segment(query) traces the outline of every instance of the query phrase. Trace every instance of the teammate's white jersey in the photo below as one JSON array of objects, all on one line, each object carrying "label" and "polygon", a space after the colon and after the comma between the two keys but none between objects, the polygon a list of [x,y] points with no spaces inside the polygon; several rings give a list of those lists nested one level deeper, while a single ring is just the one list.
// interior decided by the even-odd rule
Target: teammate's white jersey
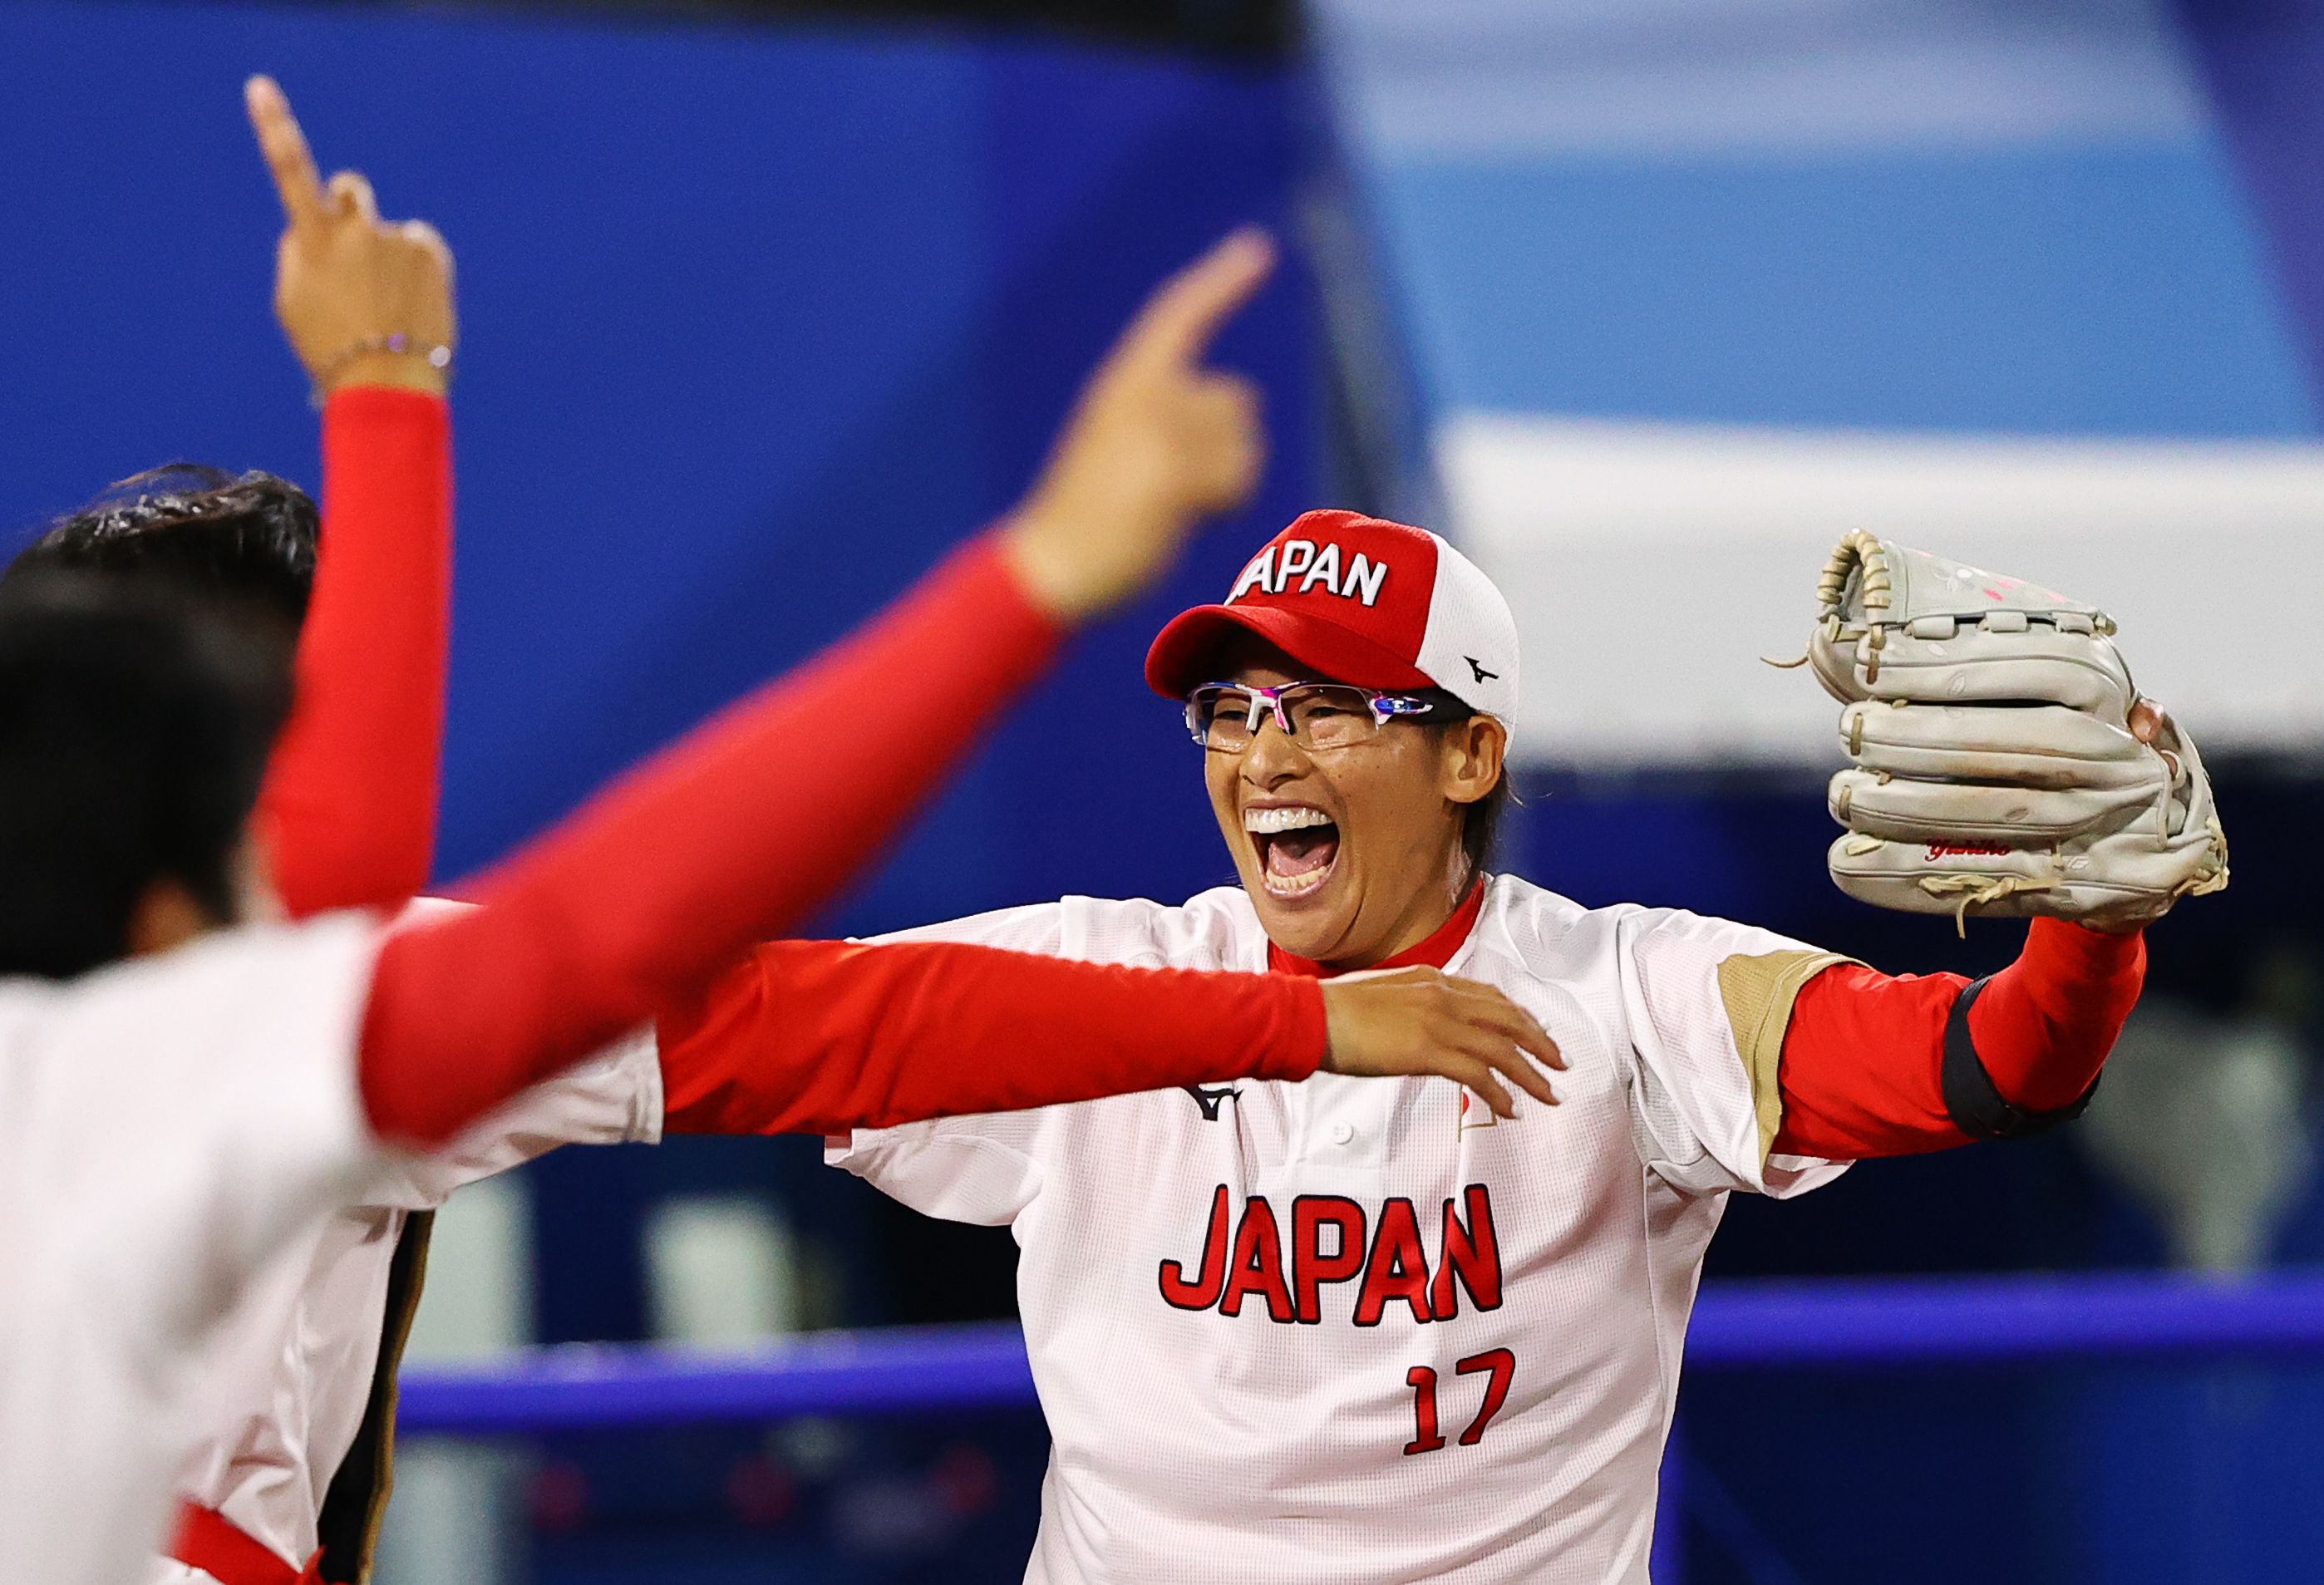
[{"label": "teammate's white jersey", "polygon": [[[1019,1306],[1053,1448],[1028,1582],[1069,1585],[1257,1579],[1278,1585],[1449,1580],[1555,1585],[1632,1585],[1645,1580],[1659,1462],[1703,1252],[1731,1190],[1792,1194],[1831,1179],[1843,1164],[1766,1155],[1779,1120],[1775,1067],[1794,995],[1832,957],[1752,926],[1633,905],[1591,911],[1516,879],[1496,878],[1449,971],[1498,987],[1539,1018],[1570,1061],[1554,1109],[1517,1096],[1521,1115],[1501,1122],[1447,1080],[1333,1077],[1146,1094],[854,1133],[827,1154],[906,1204],[953,1221],[1011,1225],[1020,1248]],[[1245,895],[1226,888],[1182,905],[1073,898],[909,933],[1118,963],[1259,971],[1268,944]]]},{"label": "teammate's white jersey", "polygon": [[209,1354],[235,1303],[292,1242],[380,1166],[355,1088],[355,1045],[379,930],[361,916],[333,916],[300,926],[239,929],[158,957],[120,963],[66,984],[0,981],[0,1574],[45,1585],[115,1585],[141,1577],[172,1510],[172,1476],[212,1405]]},{"label": "teammate's white jersey", "polygon": [[[178,1476],[179,1498],[220,1513],[240,1531],[285,1561],[300,1565],[315,1552],[324,1497],[360,1431],[382,1347],[392,1264],[410,1215],[439,1208],[456,1188],[517,1166],[561,1144],[659,1141],[663,1092],[658,1052],[650,1028],[516,1097],[474,1125],[439,1154],[384,1159],[338,1210],[305,1228],[262,1276],[211,1342],[208,1368],[218,1409],[203,1426]],[[149,1585],[211,1585],[209,1574],[160,1557],[148,1567]],[[399,916],[397,926],[467,905],[420,898]]]},{"label": "teammate's white jersey", "polygon": [[[353,1203],[302,1232],[217,1335],[209,1368],[225,1410],[206,1426],[177,1481],[181,1499],[215,1510],[284,1561],[301,1563],[315,1551],[323,1498],[360,1429],[380,1354],[392,1261],[410,1214],[439,1207],[456,1188],[516,1166],[561,1144],[659,1140],[662,1077],[653,1037],[648,1030],[520,1096],[474,1126],[447,1151],[425,1157],[399,1156],[357,1190]],[[163,1558],[152,1565],[152,1585],[208,1585],[205,1572]]]}]

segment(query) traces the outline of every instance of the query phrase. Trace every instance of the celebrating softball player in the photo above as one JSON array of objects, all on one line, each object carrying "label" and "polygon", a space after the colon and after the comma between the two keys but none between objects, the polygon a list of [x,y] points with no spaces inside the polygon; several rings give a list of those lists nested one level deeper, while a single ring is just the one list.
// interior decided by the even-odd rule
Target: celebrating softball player
[{"label": "celebrating softball player", "polygon": [[1526,880],[1485,871],[1521,673],[1511,613],[1484,573],[1434,534],[1343,511],[1311,511],[1251,558],[1222,603],[1181,613],[1151,645],[1147,680],[1180,704],[1240,884],[1176,904],[1072,898],[913,932],[1106,962],[1313,975],[1426,963],[1496,986],[1542,1020],[1561,1051],[1556,1101],[1499,1118],[1451,1082],[1237,1083],[853,1133],[830,1142],[829,1158],[928,1214],[1014,1229],[1022,1320],[1054,1445],[1028,1581],[1051,1585],[1260,1579],[1286,1585],[1426,1580],[1618,1585],[1645,1581],[1660,1462],[1702,1260],[1729,1193],[1800,1194],[1854,1161],[2033,1131],[2077,1115],[2143,981],[2142,927],[2184,895],[2225,884],[2226,850],[2192,745],[2131,687],[2102,613],[2024,585],[1868,539],[1849,544],[1826,575],[1812,658],[1846,708],[1832,874],[1867,901],[1930,911],[2034,917],[2018,961],[1992,978],[1890,976],[1762,929],[1662,907],[1584,908]]}]

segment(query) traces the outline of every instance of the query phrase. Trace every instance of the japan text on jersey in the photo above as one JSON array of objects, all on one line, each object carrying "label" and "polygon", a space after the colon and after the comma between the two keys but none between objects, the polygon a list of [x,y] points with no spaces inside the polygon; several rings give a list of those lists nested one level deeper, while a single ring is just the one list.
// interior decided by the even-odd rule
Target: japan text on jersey
[{"label": "japan text on jersey", "polygon": [[[1446,1080],[1252,1082],[857,1133],[831,1156],[906,1204],[954,1220],[1011,1225],[1020,1246],[1019,1305],[1054,1446],[1030,1582],[1214,1580],[1217,1558],[1289,1585],[1416,1579],[1638,1585],[1645,1580],[1657,1470],[1702,1257],[1729,1191],[1793,1193],[1830,1179],[1840,1164],[1767,1156],[1775,1053],[1797,986],[1833,958],[1764,931],[1669,910],[1587,908],[1500,877],[1448,971],[1496,986],[1539,1018],[1569,1060],[1555,1109],[1527,1105],[1497,1128],[1465,1127],[1464,1092]],[[1222,889],[1178,907],[1076,898],[918,932],[1103,961],[1258,971],[1267,941],[1242,892]]]}]

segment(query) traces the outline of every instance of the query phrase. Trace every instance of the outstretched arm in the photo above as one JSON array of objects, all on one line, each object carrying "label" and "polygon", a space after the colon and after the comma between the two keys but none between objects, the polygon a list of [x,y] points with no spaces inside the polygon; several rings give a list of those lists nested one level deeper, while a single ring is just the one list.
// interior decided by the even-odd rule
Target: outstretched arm
[{"label": "outstretched arm", "polygon": [[697,1006],[659,1025],[668,1133],[841,1133],[958,1114],[1009,1110],[1241,1079],[1303,1079],[1316,1072],[1442,1074],[1467,1084],[1504,1116],[1512,1110],[1503,1079],[1553,1105],[1548,1080],[1526,1057],[1561,1068],[1564,1059],[1536,1021],[1496,991],[1425,970],[1319,981],[1304,977],[1094,964],[963,943],[779,942],[760,946]]},{"label": "outstretched arm", "polygon": [[[2069,1110],[2089,1093],[2142,988],[2146,956],[2141,935],[2112,935],[2053,919],[2036,918],[2017,961],[1986,981],[1961,1019],[1954,1012],[1973,982],[1958,974],[1887,976],[1857,964],[1836,964],[1809,981],[1798,995],[1783,1044],[1780,1072],[1784,1119],[1772,1147],[1775,1153],[1844,1159],[1927,1152],[2006,1132],[2019,1120]],[[1948,1076],[1948,1031],[1955,1046]]]},{"label": "outstretched arm", "polygon": [[280,88],[260,77],[246,90],[250,114],[288,218],[278,253],[276,312],[318,391],[324,395],[322,538],[309,611],[297,651],[295,706],[272,760],[259,806],[277,889],[294,917],[337,908],[392,906],[424,886],[432,852],[443,718],[450,571],[451,490],[445,373],[429,352],[452,344],[451,260],[439,237],[422,223],[383,224],[363,177],[341,171],[326,189]]},{"label": "outstretched arm", "polygon": [[[1892,977],[1853,964],[1834,965],[1803,986],[1783,1043],[1780,1076],[1784,1118],[1772,1151],[1840,1159],[1926,1152],[1971,1141],[2038,1130],[2079,1115],[2139,994],[2146,963],[2142,933],[2108,932],[2056,918],[2036,917],[2017,962],[1984,982],[1954,974]],[[2140,698],[2128,710],[2128,731],[2143,744],[2167,741],[2168,718],[2158,705]]]},{"label": "outstretched arm", "polygon": [[[956,555],[883,616],[788,678],[774,683],[613,787],[470,890],[478,908],[393,934],[383,946],[362,1032],[360,1084],[375,1131],[400,1143],[436,1146],[492,1106],[663,1010],[701,995],[756,942],[781,934],[853,875],[1050,657],[1062,623],[1093,615],[1157,579],[1195,521],[1241,501],[1255,480],[1260,449],[1252,400],[1235,381],[1201,367],[1210,334],[1256,288],[1271,263],[1263,240],[1232,238],[1157,292],[1090,384],[1038,485],[1003,527]],[[853,773],[835,784],[826,746],[837,741]]]},{"label": "outstretched arm", "polygon": [[[402,1142],[438,1145],[491,1106],[701,991],[754,941],[780,933],[830,896],[922,802],[1000,710],[1044,669],[1058,639],[1056,624],[1028,600],[989,536],[954,556],[881,619],[789,677],[771,684],[613,785],[573,816],[465,890],[478,908],[394,931],[383,946],[362,1041],[364,1094],[377,1131]],[[806,748],[844,730],[850,755],[878,772],[835,791],[825,759]],[[904,674],[920,679],[908,690],[885,686]]]}]

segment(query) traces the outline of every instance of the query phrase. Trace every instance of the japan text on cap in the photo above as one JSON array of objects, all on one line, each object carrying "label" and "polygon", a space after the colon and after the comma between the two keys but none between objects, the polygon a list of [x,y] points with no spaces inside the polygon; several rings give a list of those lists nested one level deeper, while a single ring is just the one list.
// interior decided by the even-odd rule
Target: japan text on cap
[{"label": "japan text on cap", "polygon": [[1435,533],[1347,511],[1322,510],[1305,512],[1248,562],[1223,603],[1192,607],[1166,624],[1148,651],[1145,677],[1155,691],[1176,698],[1220,677],[1215,672],[1222,643],[1241,632],[1257,635],[1325,678],[1379,690],[1439,687],[1476,710],[1513,723],[1517,696],[1518,655],[1515,622],[1499,591],[1476,565]]}]

